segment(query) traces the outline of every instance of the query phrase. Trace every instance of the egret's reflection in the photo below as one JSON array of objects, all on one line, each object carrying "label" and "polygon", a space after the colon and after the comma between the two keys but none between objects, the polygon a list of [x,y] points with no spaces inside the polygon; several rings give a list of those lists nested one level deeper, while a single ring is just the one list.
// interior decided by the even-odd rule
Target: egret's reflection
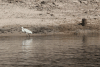
[{"label": "egret's reflection", "polygon": [[23,40],[22,45],[23,52],[24,51],[28,51],[31,47],[32,39],[28,38],[30,39],[27,39]]}]

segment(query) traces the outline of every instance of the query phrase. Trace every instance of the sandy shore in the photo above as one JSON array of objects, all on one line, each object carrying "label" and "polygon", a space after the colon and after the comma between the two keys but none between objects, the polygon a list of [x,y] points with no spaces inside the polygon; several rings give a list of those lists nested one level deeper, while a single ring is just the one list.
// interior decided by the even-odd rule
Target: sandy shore
[{"label": "sandy shore", "polygon": [[[92,34],[100,34],[100,22],[99,4],[100,4],[99,2],[95,2],[90,0],[83,1],[75,0],[76,1],[72,0],[73,1],[67,0],[58,1],[54,0],[43,0],[45,1],[40,0],[36,1],[32,0],[28,1],[27,0],[18,2],[14,2],[14,0],[11,1],[13,2],[8,2],[8,0],[0,0],[0,36],[26,36],[26,34],[24,33],[22,33],[21,27],[27,28],[28,29],[32,31],[34,33],[30,36],[50,35],[61,34],[72,35],[76,35],[83,34],[81,35]],[[78,24],[82,22],[82,18],[86,18],[87,20],[87,26],[83,26]]]}]

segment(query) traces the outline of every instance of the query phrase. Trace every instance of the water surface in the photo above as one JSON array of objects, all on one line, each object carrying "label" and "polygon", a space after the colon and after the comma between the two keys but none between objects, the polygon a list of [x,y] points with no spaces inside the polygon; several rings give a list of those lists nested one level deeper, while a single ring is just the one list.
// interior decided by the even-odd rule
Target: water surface
[{"label": "water surface", "polygon": [[100,37],[98,36],[68,36],[62,35],[64,36],[59,35],[61,36],[39,36],[27,38],[28,37],[0,37],[0,67],[100,67]]}]

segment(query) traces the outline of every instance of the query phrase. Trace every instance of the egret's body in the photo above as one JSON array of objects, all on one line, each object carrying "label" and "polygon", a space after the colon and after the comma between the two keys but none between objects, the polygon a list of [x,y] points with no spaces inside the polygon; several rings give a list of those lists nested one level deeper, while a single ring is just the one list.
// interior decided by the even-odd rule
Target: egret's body
[{"label": "egret's body", "polygon": [[33,32],[25,28],[21,27],[22,28],[22,32],[24,32],[30,36],[29,34],[33,34],[31,33]]}]

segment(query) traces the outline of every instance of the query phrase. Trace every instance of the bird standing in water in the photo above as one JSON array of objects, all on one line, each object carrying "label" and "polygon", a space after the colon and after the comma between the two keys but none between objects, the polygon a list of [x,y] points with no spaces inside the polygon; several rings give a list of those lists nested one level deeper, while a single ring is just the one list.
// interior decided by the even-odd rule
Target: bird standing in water
[{"label": "bird standing in water", "polygon": [[22,28],[22,32],[25,32],[27,35],[28,33],[29,38],[31,36],[29,34],[33,34],[31,33],[33,32],[25,28],[21,27]]}]

